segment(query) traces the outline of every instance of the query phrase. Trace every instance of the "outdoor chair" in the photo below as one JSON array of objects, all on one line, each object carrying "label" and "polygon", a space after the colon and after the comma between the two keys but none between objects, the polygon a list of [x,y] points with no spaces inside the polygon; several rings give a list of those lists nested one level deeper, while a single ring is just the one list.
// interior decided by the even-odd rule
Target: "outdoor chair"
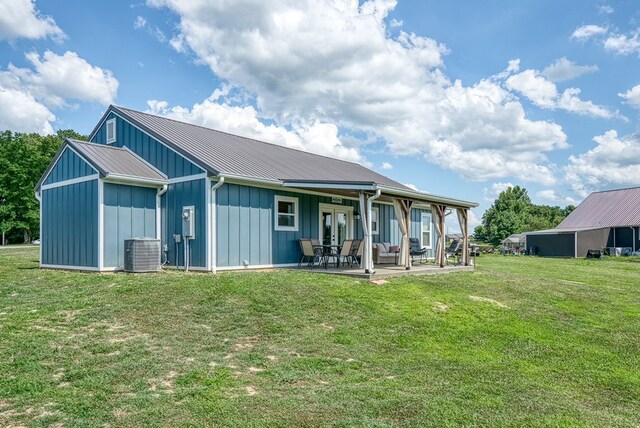
[{"label": "outdoor chair", "polygon": [[297,267],[300,268],[305,258],[308,259],[308,265],[313,269],[315,262],[316,258],[318,258],[319,263],[324,256],[323,254],[322,247],[317,247],[312,244],[312,240],[308,239],[299,239],[299,243],[302,254],[301,258]]},{"label": "outdoor chair", "polygon": [[462,241],[458,240],[453,240],[445,251],[445,257],[448,263],[449,258],[452,257],[456,258],[456,264],[457,262],[457,257],[460,251]]},{"label": "outdoor chair", "polygon": [[351,267],[353,267],[354,263],[359,267],[361,262],[357,259],[362,256],[363,246],[364,240],[357,239],[352,241],[350,250],[348,255],[346,259],[350,264]]},{"label": "outdoor chair", "polygon": [[421,263],[424,257],[426,260],[426,255],[427,249],[421,247],[420,242],[418,238],[409,238],[410,248],[409,248],[412,261],[413,262],[414,257],[419,257]]},{"label": "outdoor chair", "polygon": [[340,252],[337,256],[337,267],[338,267],[342,264],[349,259],[349,256],[351,252],[351,249],[353,241],[352,239],[347,239],[343,241],[342,246]]}]

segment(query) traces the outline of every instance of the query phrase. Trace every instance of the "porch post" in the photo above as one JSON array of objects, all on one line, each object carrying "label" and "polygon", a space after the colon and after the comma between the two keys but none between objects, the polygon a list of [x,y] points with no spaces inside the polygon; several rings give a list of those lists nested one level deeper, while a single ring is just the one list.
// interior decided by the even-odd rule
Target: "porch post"
[{"label": "porch post", "polygon": [[444,235],[445,221],[445,216],[446,206],[442,205],[432,205],[433,212],[437,218],[436,231],[438,238],[436,249],[436,262],[440,267],[444,267],[445,263]]},{"label": "porch post", "polygon": [[369,253],[370,249],[369,245],[369,241],[370,233],[368,215],[369,217],[368,206],[368,195],[361,191],[359,195],[360,208],[361,214],[361,219],[363,231],[363,247],[362,260],[361,260],[363,267],[368,274],[369,271],[369,259],[370,261]]},{"label": "porch post", "polygon": [[456,210],[461,231],[463,237],[462,258],[461,263],[465,266],[469,266],[469,250],[468,227],[468,209],[457,208]]},{"label": "porch post", "polygon": [[406,234],[404,237],[405,242],[404,245],[405,249],[404,255],[405,259],[404,261],[405,269],[410,270],[411,268],[410,244],[411,228],[411,210],[413,202],[408,200],[401,201],[401,205],[402,203],[405,219],[406,230]]}]

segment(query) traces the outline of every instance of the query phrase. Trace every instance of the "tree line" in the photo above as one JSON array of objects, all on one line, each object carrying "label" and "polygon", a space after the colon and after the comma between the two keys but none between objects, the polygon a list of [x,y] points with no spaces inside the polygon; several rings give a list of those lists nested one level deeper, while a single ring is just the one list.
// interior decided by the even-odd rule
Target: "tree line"
[{"label": "tree line", "polygon": [[474,229],[476,240],[496,245],[509,236],[514,234],[537,230],[543,230],[555,228],[559,223],[575,209],[574,205],[569,205],[564,208],[558,206],[536,205],[532,203],[526,189],[519,186],[514,186],[507,189],[501,193],[491,206],[483,215],[481,224]]},{"label": "tree line", "polygon": [[7,131],[0,134],[0,244],[4,236],[5,243],[25,243],[39,237],[39,204],[34,195],[35,187],[38,181],[61,146],[65,138],[87,139],[73,130],[60,130],[56,134],[44,136],[38,134],[18,133]]}]

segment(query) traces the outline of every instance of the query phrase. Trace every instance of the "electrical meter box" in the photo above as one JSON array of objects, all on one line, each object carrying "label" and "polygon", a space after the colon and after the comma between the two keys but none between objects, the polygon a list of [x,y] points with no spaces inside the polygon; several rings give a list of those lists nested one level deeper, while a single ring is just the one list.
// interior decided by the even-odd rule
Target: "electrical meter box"
[{"label": "electrical meter box", "polygon": [[195,239],[195,206],[187,206],[183,207],[182,214],[182,236],[186,239]]}]

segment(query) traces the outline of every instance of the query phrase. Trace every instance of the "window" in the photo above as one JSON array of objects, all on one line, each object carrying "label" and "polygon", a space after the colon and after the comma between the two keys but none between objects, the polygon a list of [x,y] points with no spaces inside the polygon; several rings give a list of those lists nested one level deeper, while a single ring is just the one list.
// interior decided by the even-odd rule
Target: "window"
[{"label": "window", "polygon": [[422,247],[430,248],[432,247],[431,242],[432,242],[431,238],[432,234],[432,218],[430,213],[422,213],[421,218],[421,243]]},{"label": "window", "polygon": [[378,208],[373,207],[372,210],[371,221],[372,235],[376,235],[379,234],[379,208]]},{"label": "window", "polygon": [[106,140],[107,144],[115,143],[116,139],[116,119],[111,119],[106,122]]},{"label": "window", "polygon": [[275,230],[280,231],[298,231],[298,198],[275,195]]}]

